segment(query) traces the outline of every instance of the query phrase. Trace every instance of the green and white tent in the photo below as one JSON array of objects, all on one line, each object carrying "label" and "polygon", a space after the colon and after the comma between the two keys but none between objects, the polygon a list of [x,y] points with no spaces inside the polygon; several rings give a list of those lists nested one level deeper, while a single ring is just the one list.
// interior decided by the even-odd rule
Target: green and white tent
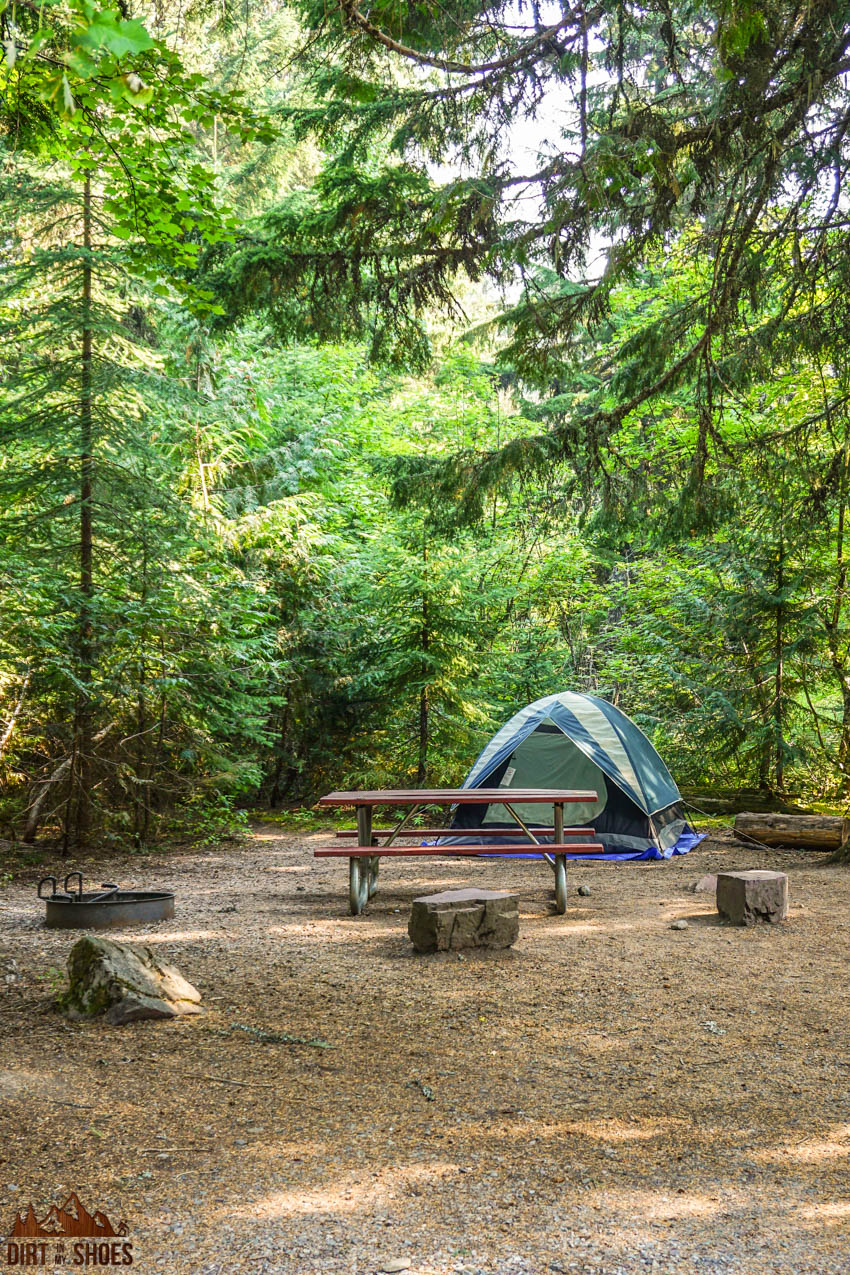
[{"label": "green and white tent", "polygon": [[[516,713],[485,746],[464,783],[463,787],[546,788],[571,788],[597,791],[598,801],[567,806],[564,820],[570,825],[594,829],[595,838],[613,858],[666,858],[689,851],[701,838],[686,821],[680,792],[657,751],[641,729],[614,705],[596,696],[565,691],[539,700]],[[454,821],[452,841],[470,841],[476,828],[481,838],[489,827],[515,827],[503,806],[494,803],[459,807]],[[530,828],[540,821],[540,807],[519,805],[515,808]]]}]

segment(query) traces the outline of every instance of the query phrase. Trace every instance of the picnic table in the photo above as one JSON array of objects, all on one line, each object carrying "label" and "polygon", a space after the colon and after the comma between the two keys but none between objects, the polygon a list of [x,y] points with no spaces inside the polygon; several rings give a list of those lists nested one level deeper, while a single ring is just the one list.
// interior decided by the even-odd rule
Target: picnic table
[{"label": "picnic table", "polygon": [[[460,805],[498,804],[503,807],[531,844],[538,846],[555,873],[556,910],[563,915],[567,905],[566,857],[568,853],[604,854],[604,846],[582,840],[594,836],[591,828],[564,828],[564,805],[597,801],[597,793],[589,790],[495,788],[435,789],[342,791],[328,793],[317,801],[319,807],[355,807],[357,827],[353,830],[345,829],[336,832],[337,844],[316,848],[314,857],[347,857],[349,861],[349,908],[352,915],[360,915],[368,901],[377,891],[379,861],[383,857],[416,856],[420,857],[501,856],[516,855],[519,846],[507,839],[517,836],[515,829],[410,828],[411,821],[428,807],[454,807]],[[396,845],[398,838],[450,835],[476,837],[480,843],[464,845]],[[532,830],[516,810],[517,806],[535,805],[552,807],[552,825]],[[373,828],[373,812],[377,806],[407,811],[392,828]],[[542,843],[538,837],[552,834],[552,842]],[[356,837],[356,844],[338,844]],[[583,839],[565,842],[565,836]]]}]

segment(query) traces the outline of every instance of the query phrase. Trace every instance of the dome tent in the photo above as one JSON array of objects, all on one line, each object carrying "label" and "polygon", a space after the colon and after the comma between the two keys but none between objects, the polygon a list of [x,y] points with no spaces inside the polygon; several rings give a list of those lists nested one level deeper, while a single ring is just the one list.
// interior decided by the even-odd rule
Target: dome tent
[{"label": "dome tent", "polygon": [[[681,796],[665,764],[647,737],[629,718],[611,703],[592,695],[564,692],[540,699],[516,713],[484,747],[462,787],[570,788],[595,790],[599,796],[596,802],[567,805],[564,812],[567,825],[593,828],[595,841],[604,845],[607,854],[620,859],[658,859],[686,853],[701,840],[685,819]],[[516,827],[504,807],[497,804],[458,806],[453,823],[452,842],[469,842],[474,829],[485,835],[487,827]],[[540,807],[516,805],[516,811],[531,829],[540,824]],[[518,843],[529,843],[518,831]]]}]

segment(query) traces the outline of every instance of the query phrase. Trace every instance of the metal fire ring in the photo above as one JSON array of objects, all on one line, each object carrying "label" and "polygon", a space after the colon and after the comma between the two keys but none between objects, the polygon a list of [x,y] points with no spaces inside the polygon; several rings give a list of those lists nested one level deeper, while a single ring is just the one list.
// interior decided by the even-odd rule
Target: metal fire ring
[{"label": "metal fire ring", "polygon": [[[45,926],[49,928],[65,928],[108,929],[144,924],[174,916],[174,894],[166,891],[148,891],[122,890],[113,883],[102,883],[100,890],[84,891],[82,876],[78,871],[66,875],[61,892],[57,887],[57,879],[52,876],[44,877],[38,884],[38,897],[46,903]],[[52,887],[52,894],[43,894],[43,887],[49,883]],[[76,877],[77,887],[73,892],[68,884]]]}]

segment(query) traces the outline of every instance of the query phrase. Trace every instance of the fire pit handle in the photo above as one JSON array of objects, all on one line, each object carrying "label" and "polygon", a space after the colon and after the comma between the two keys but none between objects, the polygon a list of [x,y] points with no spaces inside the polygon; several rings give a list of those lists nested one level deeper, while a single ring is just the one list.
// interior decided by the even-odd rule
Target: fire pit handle
[{"label": "fire pit handle", "polygon": [[102,883],[101,887],[104,892],[86,900],[89,904],[101,902],[119,890],[119,885],[110,883]]},{"label": "fire pit handle", "polygon": [[71,893],[71,891],[68,883],[72,878],[76,877],[79,883],[77,893],[78,901],[82,899],[83,889],[83,882],[82,873],[78,871],[69,873],[64,880],[63,887],[66,893]]},{"label": "fire pit handle", "polygon": [[48,882],[52,882],[52,895],[57,894],[57,879],[53,876],[47,876],[38,882],[37,893],[39,899],[44,899],[45,897],[42,892],[42,887]]}]

